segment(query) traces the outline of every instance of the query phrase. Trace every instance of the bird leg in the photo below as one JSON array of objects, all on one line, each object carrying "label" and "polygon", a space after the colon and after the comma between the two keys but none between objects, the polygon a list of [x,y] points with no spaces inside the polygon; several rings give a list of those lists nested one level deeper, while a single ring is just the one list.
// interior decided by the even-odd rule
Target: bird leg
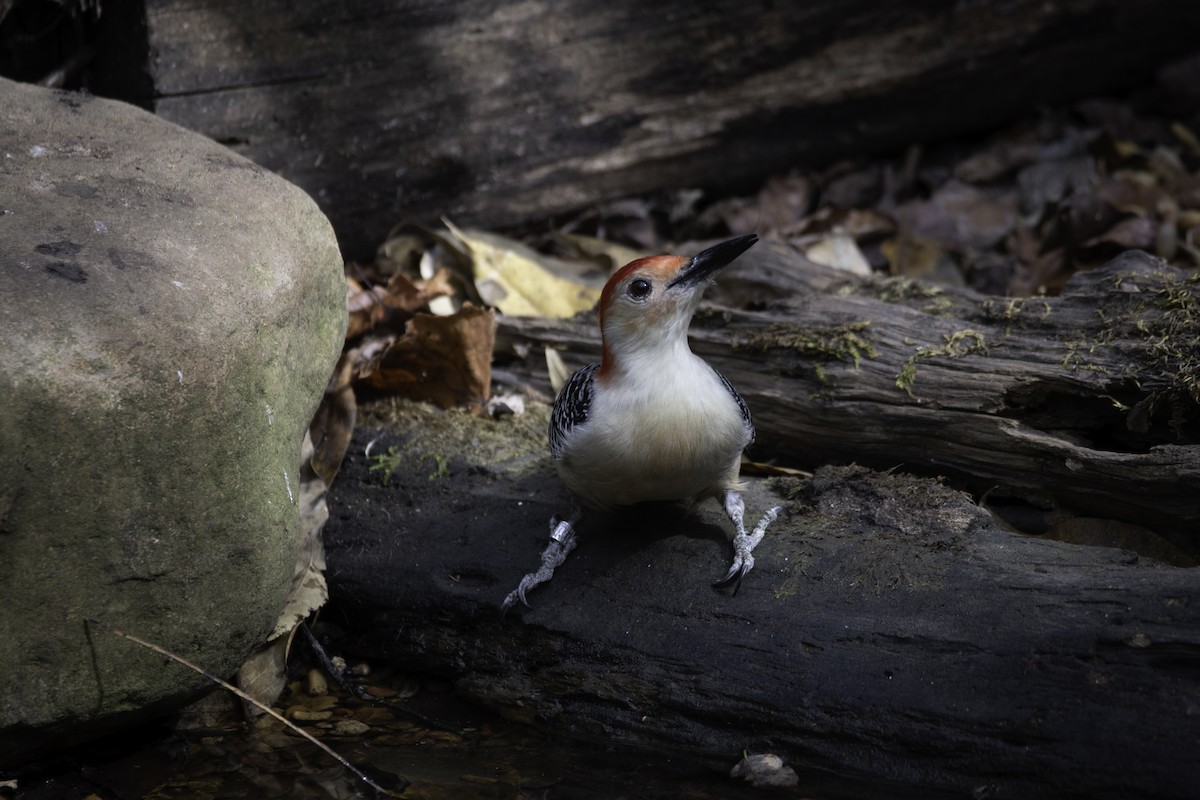
[{"label": "bird leg", "polygon": [[783,507],[777,506],[767,510],[751,534],[746,533],[744,522],[745,505],[740,493],[727,489],[724,500],[724,509],[735,526],[736,532],[733,542],[735,553],[731,567],[725,576],[713,584],[714,588],[723,589],[731,587],[735,595],[742,579],[754,566],[753,550],[761,541],[769,524],[776,519]]},{"label": "bird leg", "polygon": [[535,571],[525,575],[516,589],[509,593],[501,604],[502,613],[507,612],[518,599],[529,608],[525,593],[537,586],[550,580],[556,568],[563,563],[576,544],[575,526],[583,515],[579,507],[575,506],[569,519],[560,521],[555,516],[550,519],[550,540],[541,555],[541,566]]}]

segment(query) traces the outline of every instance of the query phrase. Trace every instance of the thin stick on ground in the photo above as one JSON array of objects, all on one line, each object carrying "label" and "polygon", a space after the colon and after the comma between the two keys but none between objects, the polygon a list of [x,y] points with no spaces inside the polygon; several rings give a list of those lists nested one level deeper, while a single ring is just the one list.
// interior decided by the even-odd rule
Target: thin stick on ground
[{"label": "thin stick on ground", "polygon": [[287,719],[281,714],[240,689],[190,661],[161,647],[95,619],[87,618],[86,622],[158,653],[198,673],[274,718],[322,750],[359,778],[377,793],[391,797],[402,797],[399,793],[384,788],[324,743]]}]

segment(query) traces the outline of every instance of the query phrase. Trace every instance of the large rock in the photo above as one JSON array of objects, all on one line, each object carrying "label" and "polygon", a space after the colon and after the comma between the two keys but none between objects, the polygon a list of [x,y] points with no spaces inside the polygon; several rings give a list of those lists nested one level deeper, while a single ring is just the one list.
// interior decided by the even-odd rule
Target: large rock
[{"label": "large rock", "polygon": [[0,603],[0,672],[5,690],[0,708],[0,762],[15,762],[45,748],[142,717],[191,698],[205,685],[203,679],[155,654],[84,623],[94,617],[164,646],[220,674],[229,674],[270,631],[281,609],[295,563],[298,523],[298,468],[301,440],[340,347],[345,317],[340,257],[330,225],[304,192],[211,141],[124,104],[0,81]]}]

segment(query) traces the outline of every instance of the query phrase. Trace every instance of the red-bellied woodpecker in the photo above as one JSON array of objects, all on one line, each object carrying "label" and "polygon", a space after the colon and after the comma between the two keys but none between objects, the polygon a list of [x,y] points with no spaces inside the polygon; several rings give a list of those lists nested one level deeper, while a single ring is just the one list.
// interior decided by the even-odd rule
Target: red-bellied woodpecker
[{"label": "red-bellied woodpecker", "polygon": [[730,239],[689,258],[665,255],[636,260],[617,271],[604,287],[599,304],[603,359],[578,370],[563,386],[555,402],[549,428],[549,450],[562,479],[578,501],[568,521],[551,520],[551,540],[544,551],[540,569],[526,575],[501,605],[505,610],[551,576],[575,546],[575,527],[582,515],[579,505],[606,510],[647,501],[702,500],[711,496],[721,500],[735,527],[733,566],[715,586],[735,589],[754,564],[752,552],[781,509],[772,507],[750,534],[746,534],[739,477],[741,453],[755,438],[748,406],[725,378],[689,349],[687,330],[705,288],[713,282],[713,275],[758,241],[755,234]]}]

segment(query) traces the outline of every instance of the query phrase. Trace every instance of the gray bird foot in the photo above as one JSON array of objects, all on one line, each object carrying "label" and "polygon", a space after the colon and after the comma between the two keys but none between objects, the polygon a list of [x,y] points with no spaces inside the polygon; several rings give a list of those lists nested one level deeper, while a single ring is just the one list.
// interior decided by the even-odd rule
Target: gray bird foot
[{"label": "gray bird foot", "polygon": [[573,526],[579,517],[555,523],[552,519],[550,541],[542,553],[540,567],[534,572],[526,574],[519,583],[518,587],[508,594],[500,606],[502,614],[507,612],[518,600],[529,608],[526,593],[537,586],[550,580],[556,568],[562,564],[576,545],[576,537]]},{"label": "gray bird foot", "polygon": [[734,521],[738,531],[733,540],[735,555],[731,566],[725,576],[713,584],[714,588],[721,590],[732,588],[732,593],[736,594],[743,578],[753,568],[755,561],[752,552],[763,539],[767,528],[778,516],[782,510],[781,506],[774,507],[765,512],[758,524],[750,534],[746,533],[741,519],[743,507],[740,495],[734,504],[727,496],[726,507]]}]

